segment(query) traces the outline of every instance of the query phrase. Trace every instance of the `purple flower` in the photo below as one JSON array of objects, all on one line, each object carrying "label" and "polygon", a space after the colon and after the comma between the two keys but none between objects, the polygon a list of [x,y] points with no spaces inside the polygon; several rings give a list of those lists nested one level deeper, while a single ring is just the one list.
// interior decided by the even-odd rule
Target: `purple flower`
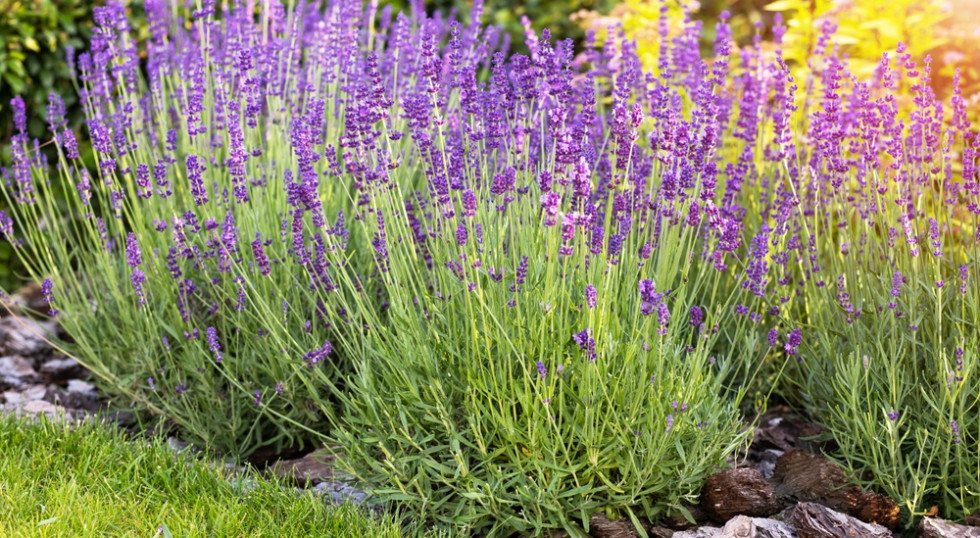
[{"label": "purple flower", "polygon": [[587,307],[591,309],[596,307],[597,301],[597,290],[592,284],[588,284],[585,290],[585,295],[586,303]]},{"label": "purple flower", "polygon": [[960,436],[960,430],[957,421],[951,419],[950,424],[951,431],[954,437],[954,444],[961,444],[962,440]]},{"label": "purple flower", "polygon": [[268,276],[271,272],[271,268],[268,256],[266,255],[261,238],[260,234],[256,233],[256,239],[251,244],[252,249],[255,260],[260,269],[262,276]]},{"label": "purple flower", "polygon": [[7,215],[4,211],[0,210],[0,232],[7,241],[14,244],[13,229],[13,221],[11,217]]},{"label": "purple flower", "polygon": [[276,383],[275,388],[275,392],[280,395],[283,394],[284,390],[284,385],[282,381]]},{"label": "purple flower", "polygon": [[203,174],[205,167],[202,159],[195,155],[188,155],[185,159],[188,177],[191,187],[191,193],[194,198],[196,206],[200,206],[208,202],[208,195],[203,178]]},{"label": "purple flower", "polygon": [[539,374],[541,380],[544,380],[546,376],[547,372],[547,370],[543,362],[539,361],[536,364],[537,370]]},{"label": "purple flower", "polygon": [[468,232],[466,226],[465,221],[460,221],[455,232],[457,244],[460,246],[464,246],[467,240],[468,236]]},{"label": "purple flower", "polygon": [[43,300],[49,305],[48,316],[54,317],[58,315],[59,311],[51,306],[51,303],[53,299],[53,283],[50,278],[46,278],[42,283],[41,290]]},{"label": "purple flower", "polygon": [[664,432],[668,433],[672,430],[674,423],[674,418],[672,414],[671,414],[667,416],[666,421],[666,431]]},{"label": "purple flower", "polygon": [[670,314],[668,306],[665,302],[661,302],[657,305],[658,313],[658,324],[660,325],[660,329],[658,329],[658,333],[662,336],[666,335],[667,330],[667,326],[669,322]]},{"label": "purple flower", "polygon": [[132,231],[127,235],[126,245],[127,261],[131,268],[135,268],[141,265],[142,260],[141,257],[141,251],[136,236]]},{"label": "purple flower", "polygon": [[778,345],[778,332],[776,328],[771,328],[768,333],[768,342],[770,347],[774,347]]},{"label": "purple flower", "polygon": [[900,416],[900,412],[898,411],[891,411],[887,413],[887,416],[889,420],[893,421],[897,420]]},{"label": "purple flower", "polygon": [[463,215],[469,218],[473,218],[476,214],[477,204],[477,200],[476,196],[472,190],[468,189],[463,192],[462,198],[463,206]]},{"label": "purple flower", "polygon": [[304,355],[304,359],[307,363],[309,367],[313,367],[320,362],[325,359],[332,353],[332,345],[329,341],[325,341],[322,347],[308,352]]},{"label": "purple flower", "polygon": [[150,389],[155,391],[156,389],[154,378],[148,376],[147,381],[148,385]]},{"label": "purple flower", "polygon": [[784,348],[787,354],[791,356],[796,354],[799,346],[802,342],[802,332],[800,328],[796,328],[788,335],[786,344],[785,344]]},{"label": "purple flower", "polygon": [[214,355],[215,361],[219,363],[223,360],[223,355],[220,344],[218,341],[217,330],[213,327],[208,327],[206,330],[206,336],[209,349]]},{"label": "purple flower", "polygon": [[597,359],[596,347],[596,343],[591,334],[591,328],[586,328],[578,333],[574,333],[572,336],[573,340],[582,350],[586,352],[586,356],[589,362],[593,362]]},{"label": "purple flower", "polygon": [[891,295],[896,298],[900,296],[901,291],[901,287],[904,281],[901,271],[896,271],[893,275],[892,282]]},{"label": "purple flower", "polygon": [[261,393],[259,390],[255,390],[253,394],[254,394],[254,396],[253,405],[258,406],[261,404]]},{"label": "purple flower", "polygon": [[146,304],[145,297],[142,289],[142,285],[145,281],[145,275],[139,268],[133,268],[131,275],[131,282],[137,297],[137,306],[140,307]]},{"label": "purple flower", "polygon": [[696,327],[700,326],[703,321],[704,315],[702,310],[699,306],[695,305],[690,308],[690,325]]}]

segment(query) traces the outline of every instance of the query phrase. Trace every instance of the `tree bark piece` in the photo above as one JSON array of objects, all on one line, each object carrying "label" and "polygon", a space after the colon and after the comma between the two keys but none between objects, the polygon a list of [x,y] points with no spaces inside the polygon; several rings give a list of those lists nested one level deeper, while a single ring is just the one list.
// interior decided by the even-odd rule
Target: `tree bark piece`
[{"label": "tree bark piece", "polygon": [[928,517],[924,517],[920,524],[920,538],[980,538],[980,527],[950,523],[938,518]]},{"label": "tree bark piece", "polygon": [[636,530],[633,524],[628,519],[613,520],[604,514],[597,512],[590,517],[589,524],[589,535],[595,538],[639,538],[640,534]]},{"label": "tree bark piece", "polygon": [[778,498],[784,502],[815,502],[857,518],[865,522],[881,524],[890,528],[896,528],[901,524],[898,505],[887,496],[864,491],[859,487],[850,483],[841,467],[822,456],[808,453],[798,449],[791,449],[778,459],[772,480],[776,484],[775,491]]},{"label": "tree bark piece", "polygon": [[791,523],[796,529],[799,538],[893,538],[891,531],[881,525],[863,522],[855,518],[815,503],[805,502],[799,504],[793,513]]},{"label": "tree bark piece", "polygon": [[780,504],[775,491],[757,470],[750,468],[724,470],[707,478],[702,497],[702,508],[715,522],[724,523],[738,515],[757,517],[769,516],[779,511]]}]

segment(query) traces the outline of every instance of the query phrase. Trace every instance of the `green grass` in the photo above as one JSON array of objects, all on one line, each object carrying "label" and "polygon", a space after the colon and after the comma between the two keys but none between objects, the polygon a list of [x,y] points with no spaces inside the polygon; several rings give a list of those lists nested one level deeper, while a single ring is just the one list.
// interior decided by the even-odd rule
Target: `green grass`
[{"label": "green grass", "polygon": [[390,516],[376,521],[363,511],[351,506],[333,507],[309,493],[299,495],[250,471],[242,480],[255,484],[254,490],[233,485],[230,476],[187,454],[176,454],[161,441],[133,440],[117,429],[86,422],[70,424],[44,420],[29,423],[9,417],[0,418],[0,513],[0,535],[7,537],[88,536],[192,537],[197,536],[279,536],[402,537],[400,527]]}]

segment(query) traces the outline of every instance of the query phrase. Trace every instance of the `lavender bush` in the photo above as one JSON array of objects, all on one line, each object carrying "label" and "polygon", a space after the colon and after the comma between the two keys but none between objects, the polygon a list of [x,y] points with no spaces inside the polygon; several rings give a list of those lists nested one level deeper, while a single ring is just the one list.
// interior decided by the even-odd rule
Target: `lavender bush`
[{"label": "lavender bush", "polygon": [[[966,105],[956,75],[952,99],[945,107],[931,92],[929,58],[919,67],[901,45],[894,55],[884,54],[872,81],[855,80],[831,48],[833,25],[824,26],[808,84],[805,145],[793,143],[790,161],[770,154],[751,192],[771,192],[753,203],[749,212],[762,218],[753,224],[760,262],[769,265],[767,295],[784,321],[802,324],[805,337],[796,361],[786,368],[787,393],[828,427],[841,447],[840,458],[860,477],[899,501],[910,522],[936,504],[943,515],[958,517],[980,510],[975,493],[980,489],[980,462],[975,453],[980,429],[976,370],[980,356],[980,289],[977,285],[980,230],[980,186],[976,161],[980,139],[966,118]],[[900,108],[893,95],[901,85],[916,95],[911,108]]]},{"label": "lavender bush", "polygon": [[[339,0],[320,6],[244,2],[216,14],[214,1],[187,7],[147,1],[151,35],[144,44],[132,41],[122,5],[98,8],[91,49],[75,61],[99,174],[89,177],[55,95],[46,113],[60,159],[48,164],[25,133],[24,102],[13,102],[18,130],[3,192],[16,209],[0,215],[0,233],[18,248],[72,342],[66,343],[108,389],[215,449],[244,455],[261,446],[318,440],[340,448],[342,463],[379,498],[416,511],[443,527],[498,535],[559,529],[585,536],[590,514],[600,510],[634,521],[659,518],[695,500],[702,480],[747,441],[739,411],[786,367],[787,395],[829,425],[855,473],[867,472],[914,516],[933,501],[953,515],[978,508],[964,493],[977,490],[977,387],[972,375],[978,352],[977,233],[977,141],[957,93],[948,118],[928,90],[928,76],[903,55],[901,74],[884,63],[873,82],[856,81],[830,47],[832,28],[826,28],[802,95],[780,59],[757,43],[735,54],[725,16],[716,29],[715,57],[706,62],[697,53],[701,26],[687,18],[678,37],[668,40],[666,16],[660,22],[663,45],[655,71],[644,73],[633,44],[617,33],[575,55],[569,43],[527,30],[528,56],[512,55],[498,29],[479,26],[480,4],[468,24],[427,14],[418,2],[408,15]],[[919,97],[907,119],[890,96],[895,84],[916,84]],[[55,207],[50,191],[72,192],[67,207]]]}]

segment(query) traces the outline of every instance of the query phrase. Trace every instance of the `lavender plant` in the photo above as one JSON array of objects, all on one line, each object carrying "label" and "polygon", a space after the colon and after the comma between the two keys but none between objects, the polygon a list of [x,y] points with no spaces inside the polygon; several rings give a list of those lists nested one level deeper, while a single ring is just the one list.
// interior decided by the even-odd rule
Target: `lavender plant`
[{"label": "lavender plant", "polygon": [[[402,502],[442,524],[497,534],[562,527],[581,536],[591,513],[602,508],[637,522],[693,502],[702,475],[719,466],[746,440],[737,409],[746,391],[733,381],[749,377],[769,347],[741,311],[748,300],[727,269],[737,262],[743,229],[730,187],[719,188],[719,162],[731,157],[722,138],[735,97],[726,90],[728,34],[719,32],[719,58],[709,66],[697,56],[696,41],[678,41],[663,54],[668,65],[657,78],[643,74],[632,45],[619,36],[575,59],[569,43],[527,33],[530,56],[509,57],[496,29],[427,17],[420,6],[399,17],[356,2],[328,2],[326,8],[238,5],[215,17],[213,1],[188,9],[150,0],[145,78],[120,5],[98,8],[91,51],[77,58],[78,76],[99,167],[95,178],[81,166],[74,136],[63,127],[56,96],[47,114],[60,156],[51,186],[43,159],[23,133],[24,104],[14,100],[20,130],[4,193],[18,208],[0,219],[4,236],[21,248],[78,357],[113,390],[217,449],[245,454],[259,446],[325,436],[340,442],[347,465],[383,499]],[[54,207],[47,191],[60,184],[73,194],[67,209]]]},{"label": "lavender plant", "polygon": [[[804,331],[791,343],[800,348],[786,370],[786,393],[828,427],[840,447],[839,458],[851,468],[855,476],[899,501],[910,525],[933,504],[947,517],[959,517],[979,510],[976,493],[980,487],[980,463],[975,452],[979,433],[976,368],[980,355],[980,293],[976,263],[980,233],[980,190],[976,162],[980,140],[969,124],[957,76],[950,104],[940,103],[931,92],[929,58],[919,67],[901,45],[894,58],[884,53],[874,79],[862,82],[848,73],[846,64],[832,48],[833,24],[824,27],[808,85],[805,146],[791,140],[768,151],[748,193],[772,193],[759,197],[750,213],[757,216],[753,253],[769,284],[761,288],[781,322],[800,324]],[[912,110],[900,110],[894,95],[901,84],[916,95]],[[787,125],[783,116],[770,117],[777,134]]]},{"label": "lavender plant", "polygon": [[[556,528],[585,537],[590,514],[601,509],[634,522],[680,512],[697,498],[703,476],[720,466],[746,439],[738,408],[746,393],[745,384],[771,347],[753,317],[736,314],[756,301],[731,275],[741,243],[741,219],[729,188],[717,188],[717,161],[732,158],[718,134],[726,123],[732,97],[724,87],[728,33],[719,32],[719,59],[710,66],[699,61],[695,42],[677,44],[670,74],[646,78],[631,43],[618,37],[574,60],[569,44],[528,32],[531,56],[495,56],[485,85],[470,65],[465,29],[450,25],[443,59],[434,54],[435,29],[423,25],[421,72],[396,101],[405,105],[401,129],[418,149],[399,164],[416,170],[421,183],[380,179],[366,188],[362,235],[372,237],[374,270],[368,279],[338,272],[339,289],[364,292],[333,295],[345,317],[336,323],[338,345],[345,355],[370,358],[356,363],[334,440],[348,469],[381,498],[396,501],[462,533],[537,534]],[[380,137],[368,149],[371,154],[386,155],[386,142]],[[334,250],[330,267],[339,267],[343,254]]]}]

